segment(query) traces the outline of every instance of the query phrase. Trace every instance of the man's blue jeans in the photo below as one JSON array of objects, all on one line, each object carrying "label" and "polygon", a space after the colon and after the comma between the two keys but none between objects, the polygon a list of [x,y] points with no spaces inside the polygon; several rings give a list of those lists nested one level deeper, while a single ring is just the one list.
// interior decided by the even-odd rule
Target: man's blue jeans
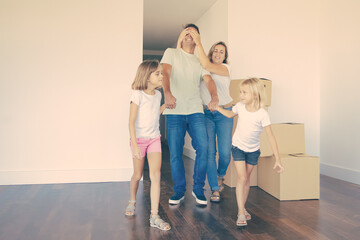
[{"label": "man's blue jeans", "polygon": [[[207,128],[208,140],[209,141],[208,150],[207,178],[212,191],[219,190],[218,182],[217,177],[221,177],[225,176],[227,169],[231,159],[231,146],[232,140],[233,118],[227,118],[217,111],[212,112],[208,110],[204,110]],[[218,153],[219,151],[218,168],[216,162],[216,139],[217,137]],[[231,107],[224,109],[230,110],[233,108]]]},{"label": "man's blue jeans", "polygon": [[200,113],[193,113],[195,114],[183,115],[166,115],[166,120],[168,139],[168,144],[170,152],[170,156],[171,172],[174,183],[173,189],[175,193],[182,195],[186,192],[185,168],[184,170],[183,156],[184,138],[187,130],[192,140],[192,145],[196,152],[196,156],[194,165],[193,184],[193,189],[194,193],[199,194],[203,193],[203,188],[205,184],[208,152],[207,154],[208,144],[208,140],[204,114]]}]

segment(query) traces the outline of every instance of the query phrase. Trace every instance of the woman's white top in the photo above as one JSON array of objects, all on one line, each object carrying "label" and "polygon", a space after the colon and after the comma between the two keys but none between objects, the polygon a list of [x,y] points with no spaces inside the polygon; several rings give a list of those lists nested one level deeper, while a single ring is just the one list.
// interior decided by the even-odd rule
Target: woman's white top
[{"label": "woman's white top", "polygon": [[132,90],[131,98],[131,102],[135,103],[138,107],[138,111],[135,126],[136,134],[136,138],[154,138],[160,135],[159,125],[160,111],[160,107],[162,95],[159,90],[155,90],[155,95],[147,95],[144,91],[140,90]]},{"label": "woman's white top", "polygon": [[238,114],[238,119],[236,129],[233,136],[232,141],[232,145],[235,146],[243,151],[248,152],[252,152],[257,151],[260,147],[260,136],[263,128],[271,124],[268,112],[262,108],[255,112],[250,112],[246,110],[245,106],[242,102],[238,102],[232,109],[234,113]]},{"label": "woman's white top", "polygon": [[[229,90],[230,83],[231,77],[230,79],[231,74],[230,67],[228,64],[221,64],[225,66],[226,66],[229,72],[229,76],[223,76],[216,74],[211,73],[211,77],[212,77],[215,83],[217,88],[217,92],[219,100],[219,105],[225,105],[233,101],[233,100],[230,95]],[[211,97],[207,87],[204,81],[202,81],[200,86],[200,90],[202,101],[204,105],[208,105],[211,100]]]}]

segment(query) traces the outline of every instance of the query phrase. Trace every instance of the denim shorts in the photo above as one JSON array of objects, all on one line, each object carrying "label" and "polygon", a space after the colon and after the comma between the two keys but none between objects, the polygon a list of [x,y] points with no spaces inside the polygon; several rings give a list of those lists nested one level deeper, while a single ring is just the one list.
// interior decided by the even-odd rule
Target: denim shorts
[{"label": "denim shorts", "polygon": [[238,148],[234,146],[231,147],[231,149],[234,162],[235,161],[244,161],[248,164],[253,165],[257,165],[259,156],[260,156],[260,150],[259,150],[252,152],[247,152],[243,151]]}]

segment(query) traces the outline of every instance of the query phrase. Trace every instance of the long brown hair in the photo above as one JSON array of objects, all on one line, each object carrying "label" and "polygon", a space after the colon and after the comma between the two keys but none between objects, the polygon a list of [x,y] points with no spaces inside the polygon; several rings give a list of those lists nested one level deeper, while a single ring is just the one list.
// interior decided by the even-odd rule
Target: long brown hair
[{"label": "long brown hair", "polygon": [[156,71],[160,64],[158,60],[154,59],[155,60],[146,60],[141,63],[138,68],[137,71],[136,75],[131,87],[132,87],[133,90],[146,90],[148,86],[148,81],[147,81],[150,77],[151,74]]}]

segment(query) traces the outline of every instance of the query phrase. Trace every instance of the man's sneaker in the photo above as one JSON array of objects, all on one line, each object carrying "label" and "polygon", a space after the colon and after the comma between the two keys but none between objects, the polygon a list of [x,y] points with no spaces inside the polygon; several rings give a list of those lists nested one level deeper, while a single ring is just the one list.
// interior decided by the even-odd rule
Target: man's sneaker
[{"label": "man's sneaker", "polygon": [[203,193],[199,194],[195,194],[193,191],[192,194],[195,198],[197,203],[203,205],[207,205],[207,201],[205,195]]},{"label": "man's sneaker", "polygon": [[169,204],[173,204],[175,205],[180,203],[182,199],[183,201],[184,197],[184,194],[175,193],[169,200]]}]

